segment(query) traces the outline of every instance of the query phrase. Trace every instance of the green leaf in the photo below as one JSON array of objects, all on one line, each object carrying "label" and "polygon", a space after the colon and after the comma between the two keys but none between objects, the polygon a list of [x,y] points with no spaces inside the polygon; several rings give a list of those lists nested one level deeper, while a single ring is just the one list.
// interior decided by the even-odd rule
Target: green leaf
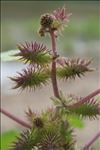
[{"label": "green leaf", "polygon": [[1,53],[1,61],[12,61],[17,60],[19,59],[12,56],[15,55],[18,50],[16,48],[15,50],[11,50],[4,52]]},{"label": "green leaf", "polygon": [[84,126],[84,124],[81,118],[77,115],[73,114],[69,114],[67,117],[69,123],[72,127],[77,128],[83,128]]},{"label": "green leaf", "polygon": [[16,140],[16,136],[17,136],[20,134],[16,131],[10,130],[12,131],[8,131],[1,134],[1,140],[0,138],[1,142],[1,147],[0,148],[3,150],[7,150],[10,144],[13,140]]}]

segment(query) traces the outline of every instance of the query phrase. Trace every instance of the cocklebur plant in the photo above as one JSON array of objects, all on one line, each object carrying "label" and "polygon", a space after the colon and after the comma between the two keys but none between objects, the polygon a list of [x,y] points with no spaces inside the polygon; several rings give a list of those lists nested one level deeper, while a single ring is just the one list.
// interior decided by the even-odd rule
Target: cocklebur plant
[{"label": "cocklebur plant", "polygon": [[[95,92],[84,98],[71,95],[65,96],[61,90],[60,90],[58,85],[57,80],[62,79],[66,81],[69,79],[74,79],[82,76],[87,72],[94,71],[90,66],[91,60],[86,60],[78,58],[76,59],[70,59],[65,57],[61,57],[58,53],[56,45],[57,39],[63,31],[69,22],[69,18],[71,14],[66,13],[65,7],[59,8],[52,13],[47,13],[42,15],[40,19],[40,27],[38,33],[42,37],[50,35],[52,48],[50,50],[47,46],[36,41],[34,42],[27,42],[18,45],[19,51],[13,56],[22,61],[29,66],[21,71],[23,72],[18,72],[15,77],[10,77],[11,80],[14,81],[15,85],[13,89],[19,88],[22,90],[26,89],[33,90],[39,87],[45,86],[47,84],[52,83],[53,91],[54,95],[52,95],[50,99],[51,99],[55,107],[49,108],[39,113],[35,113],[29,108],[26,115],[30,124],[27,130],[20,134],[16,141],[11,144],[10,150],[79,150],[76,147],[76,136],[74,132],[74,128],[78,127],[77,122],[78,120],[81,127],[83,118],[96,119],[100,115],[99,102],[93,97],[99,93],[100,93],[100,90],[96,90]],[[80,149],[88,150],[91,146],[89,145]]]}]

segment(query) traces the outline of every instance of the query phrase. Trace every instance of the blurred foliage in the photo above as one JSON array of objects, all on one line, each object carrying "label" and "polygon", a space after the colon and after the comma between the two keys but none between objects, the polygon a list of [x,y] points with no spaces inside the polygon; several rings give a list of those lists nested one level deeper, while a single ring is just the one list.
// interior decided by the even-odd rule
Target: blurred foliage
[{"label": "blurred foliage", "polygon": [[[16,44],[22,42],[26,40],[32,40],[36,39],[41,41],[41,39],[36,34],[36,31],[38,31],[39,25],[39,19],[40,15],[46,12],[50,12],[56,8],[61,6],[64,5],[67,7],[67,11],[72,13],[72,15],[69,23],[68,28],[65,29],[64,37],[60,38],[63,39],[64,51],[66,48],[70,50],[66,52],[70,53],[69,54],[73,52],[74,49],[73,44],[73,39],[82,39],[86,41],[87,43],[87,40],[94,40],[100,38],[100,33],[99,26],[100,22],[99,15],[99,6],[97,1],[93,2],[86,1],[56,1],[38,1],[23,1],[14,1],[16,2],[10,1],[2,1],[1,6],[1,17],[2,37],[1,39],[2,43],[2,51],[13,49],[16,49]],[[44,41],[48,42],[47,38],[43,38]]]},{"label": "blurred foliage", "polygon": [[77,20],[76,18],[76,20],[72,18],[70,24],[69,22],[69,26],[70,27],[66,28],[66,33],[65,31],[66,36],[70,37],[68,36],[74,37],[72,36],[76,37],[75,36],[77,37],[80,36],[78,37],[83,38],[87,40],[87,39],[89,40],[94,39],[98,39],[100,37],[100,33],[99,26],[100,22],[99,18],[95,17],[97,16],[92,16],[91,18],[91,16],[88,18],[84,18]]},{"label": "blurred foliage", "polygon": [[10,145],[11,142],[16,139],[16,135],[17,137],[19,133],[18,132],[14,130],[15,131],[12,130],[10,131],[9,131],[2,133],[1,138],[1,144],[0,149],[3,150],[7,150]]},{"label": "blurred foliage", "polygon": [[[25,40],[32,40],[34,41],[35,37],[37,40],[40,39],[38,34],[38,36],[36,35],[38,31],[39,27],[39,22],[36,17],[34,20],[26,20],[18,22],[13,22],[9,21],[5,24],[6,23],[2,22],[2,51],[14,48],[15,50],[16,46],[16,43],[19,43],[24,41]],[[85,18],[81,20],[72,20],[72,17],[68,27],[66,28],[64,33],[64,37],[61,38],[65,39],[63,41],[64,48],[66,46],[68,50],[73,50],[73,39],[82,39],[86,41],[94,40],[100,38],[100,32],[99,28],[100,20],[99,21],[96,17],[93,17],[89,18],[89,21]],[[45,40],[45,39],[46,38],[42,39]],[[79,25],[78,23],[79,21]]]},{"label": "blurred foliage", "polygon": [[4,61],[13,61],[18,59],[14,57],[11,57],[16,54],[17,51],[18,53],[18,50],[9,50],[11,51],[2,52],[1,55],[1,60]]}]

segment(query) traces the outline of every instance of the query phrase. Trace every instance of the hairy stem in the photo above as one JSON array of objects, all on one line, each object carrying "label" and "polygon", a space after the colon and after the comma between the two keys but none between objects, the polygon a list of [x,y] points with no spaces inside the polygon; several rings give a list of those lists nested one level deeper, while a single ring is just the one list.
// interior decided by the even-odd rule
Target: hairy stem
[{"label": "hairy stem", "polygon": [[[56,74],[56,64],[55,59],[53,59],[52,62],[52,66],[51,75],[52,83],[54,94],[55,97],[60,98],[58,88]],[[56,58],[57,57],[56,46],[55,36],[53,31],[50,31],[51,39],[52,42],[52,46],[53,58]]]},{"label": "hairy stem", "polygon": [[1,108],[0,107],[0,112],[3,114],[16,122],[21,125],[28,128],[31,128],[31,126],[22,120],[13,115],[5,110]]},{"label": "hairy stem", "polygon": [[98,138],[100,137],[100,132],[98,133],[86,144],[85,145],[83,148],[83,150],[89,150],[90,147],[97,139]]},{"label": "hairy stem", "polygon": [[70,107],[72,110],[72,108],[76,108],[80,106],[82,104],[88,101],[93,97],[99,94],[100,93],[100,89],[99,89],[95,91],[90,94],[82,99],[82,100],[79,101],[74,104],[73,103]]}]

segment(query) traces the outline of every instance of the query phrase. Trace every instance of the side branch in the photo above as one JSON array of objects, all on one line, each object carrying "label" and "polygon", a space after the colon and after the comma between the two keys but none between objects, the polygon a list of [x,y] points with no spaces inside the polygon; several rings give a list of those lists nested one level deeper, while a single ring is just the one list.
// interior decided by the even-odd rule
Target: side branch
[{"label": "side branch", "polygon": [[11,114],[5,110],[1,108],[0,107],[0,112],[6,116],[13,120],[19,124],[27,128],[31,128],[31,126],[27,123],[22,120]]},{"label": "side branch", "polygon": [[90,94],[82,99],[82,100],[79,101],[74,104],[73,104],[70,106],[68,106],[72,109],[78,107],[82,104],[88,101],[93,97],[99,94],[100,93],[100,89],[99,89],[95,91]]},{"label": "side branch", "polygon": [[83,148],[83,150],[89,150],[90,147],[97,139],[98,138],[100,137],[100,132],[98,133],[86,144]]}]

